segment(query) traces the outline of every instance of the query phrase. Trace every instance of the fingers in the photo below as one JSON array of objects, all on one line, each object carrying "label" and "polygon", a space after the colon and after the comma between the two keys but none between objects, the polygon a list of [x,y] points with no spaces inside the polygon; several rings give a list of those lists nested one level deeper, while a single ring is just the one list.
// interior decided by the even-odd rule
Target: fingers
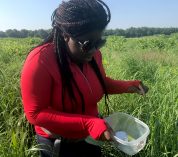
[{"label": "fingers", "polygon": [[142,95],[144,95],[148,92],[149,88],[146,86],[141,82],[140,81],[139,87],[141,96]]},{"label": "fingers", "polygon": [[107,122],[108,121],[105,121],[106,127],[107,125],[107,129],[108,130],[104,131],[99,140],[106,141],[111,141],[115,138],[114,137],[115,134],[113,130]]},{"label": "fingers", "polygon": [[128,91],[131,92],[137,93],[141,95],[145,95],[148,91],[150,89],[141,82],[140,83],[138,86],[139,87],[132,86],[128,88]]},{"label": "fingers", "polygon": [[104,133],[104,136],[106,140],[111,140],[111,135],[109,131],[107,129]]},{"label": "fingers", "polygon": [[139,92],[138,90],[139,94],[144,95],[145,95],[145,91],[142,85],[140,83],[138,87],[139,88]]},{"label": "fingers", "polygon": [[109,132],[111,136],[111,139],[115,134],[113,130],[109,124],[105,121],[106,124]]},{"label": "fingers", "polygon": [[131,92],[140,94],[140,89],[138,87],[132,86],[128,88],[128,91]]},{"label": "fingers", "polygon": [[99,139],[101,141],[111,141],[113,139],[111,134],[110,131],[107,130],[103,132]]}]

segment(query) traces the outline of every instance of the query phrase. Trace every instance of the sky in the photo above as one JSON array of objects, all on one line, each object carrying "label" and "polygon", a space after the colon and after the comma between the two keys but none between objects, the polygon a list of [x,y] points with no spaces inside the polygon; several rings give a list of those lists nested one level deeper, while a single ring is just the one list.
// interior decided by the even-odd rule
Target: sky
[{"label": "sky", "polygon": [[[178,0],[102,0],[109,6],[111,13],[111,20],[107,28],[108,29],[116,29],[114,28],[126,29],[132,27],[178,27]],[[15,29],[19,30],[24,29],[30,30],[43,29],[51,29],[51,15],[55,8],[57,8],[59,4],[61,4],[62,0],[0,0],[0,31],[5,31],[8,29]]]}]

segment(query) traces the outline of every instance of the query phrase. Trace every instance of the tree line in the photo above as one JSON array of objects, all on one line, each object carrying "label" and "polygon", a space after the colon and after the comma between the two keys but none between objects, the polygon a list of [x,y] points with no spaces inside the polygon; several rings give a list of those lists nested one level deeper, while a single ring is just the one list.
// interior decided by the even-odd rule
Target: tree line
[{"label": "tree line", "polygon": [[[104,36],[115,35],[119,36],[123,36],[127,38],[132,37],[136,37],[149,36],[158,34],[162,34],[169,35],[173,33],[177,33],[178,32],[178,28],[170,27],[172,28],[160,28],[142,27],[138,28],[132,27],[131,28],[125,29],[108,29],[104,31]],[[14,29],[9,29],[5,31],[6,32],[0,31],[0,36],[1,38],[8,37],[20,38],[33,37],[38,37],[43,38],[43,39],[47,37],[51,31],[51,29],[46,30],[42,29],[36,30],[28,30],[24,29],[20,30]]]}]

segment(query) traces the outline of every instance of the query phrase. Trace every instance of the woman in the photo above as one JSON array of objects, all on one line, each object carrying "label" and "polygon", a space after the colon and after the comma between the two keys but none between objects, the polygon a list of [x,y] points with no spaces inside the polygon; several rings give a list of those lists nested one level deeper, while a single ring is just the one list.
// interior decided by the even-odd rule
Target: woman
[{"label": "woman", "polygon": [[129,81],[114,80],[106,76],[102,63],[102,57],[99,48],[104,44],[104,40],[102,40],[102,33],[110,20],[110,11],[106,4],[100,0],[71,0],[63,3],[55,10],[52,16],[52,31],[50,35],[43,43],[32,50],[25,61],[21,77],[21,89],[24,111],[29,122],[34,125],[37,136],[38,143],[43,145],[42,149],[40,153],[42,157],[49,157],[53,155],[54,149],[54,144],[56,140],[56,135],[61,137],[60,150],[58,153],[61,157],[86,157],[90,156],[97,157],[101,157],[101,151],[100,147],[89,144],[84,141],[87,136],[91,136],[93,139],[100,140],[111,140],[111,134],[104,120],[98,117],[97,103],[100,101],[105,93],[106,98],[108,94],[131,93],[145,94],[145,87],[139,80]]}]

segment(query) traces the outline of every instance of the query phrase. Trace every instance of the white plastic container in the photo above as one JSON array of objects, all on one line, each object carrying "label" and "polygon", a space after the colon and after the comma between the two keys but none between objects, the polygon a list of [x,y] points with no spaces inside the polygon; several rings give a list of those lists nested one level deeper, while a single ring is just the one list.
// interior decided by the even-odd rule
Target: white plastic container
[{"label": "white plastic container", "polygon": [[148,134],[149,136],[150,131],[148,126],[144,123],[138,119],[132,116],[125,113],[119,112],[117,112],[105,118],[106,121],[110,126],[113,130],[115,134],[114,137],[114,142],[113,142],[115,146],[125,153],[129,155],[133,155],[137,153],[144,148]]}]

